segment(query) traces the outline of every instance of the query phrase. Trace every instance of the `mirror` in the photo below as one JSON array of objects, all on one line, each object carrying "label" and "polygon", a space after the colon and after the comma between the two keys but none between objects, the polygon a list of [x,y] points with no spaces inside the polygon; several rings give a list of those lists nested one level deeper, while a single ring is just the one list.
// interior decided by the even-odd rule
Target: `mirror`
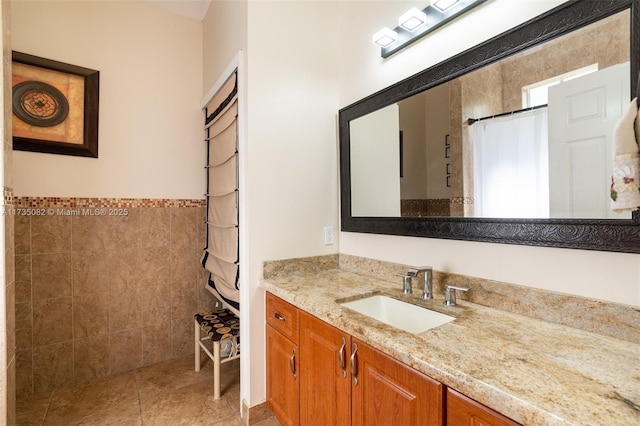
[{"label": "mirror", "polygon": [[[634,1],[596,2],[570,2],[495,38],[340,110],[342,230],[349,231],[631,252],[640,252],[639,212],[619,214],[610,212],[607,181],[611,174],[611,143],[613,127],[638,86],[632,75],[638,76],[638,6]],[[569,131],[578,132],[585,146],[566,150]],[[583,134],[588,117],[598,116],[588,135]],[[509,145],[492,135],[515,131],[508,136]],[[512,149],[520,159],[516,165],[507,155]],[[574,117],[576,125],[561,119],[557,117]],[[609,81],[604,99],[602,79]],[[504,169],[516,170],[518,175],[509,175]]]},{"label": "mirror", "polygon": [[631,219],[631,212],[613,213],[609,198],[613,159],[612,143],[614,126],[628,106],[630,89],[630,19],[628,9],[594,23],[501,60],[351,121],[350,126],[352,197],[352,216],[446,216],[524,218],[602,218]]}]

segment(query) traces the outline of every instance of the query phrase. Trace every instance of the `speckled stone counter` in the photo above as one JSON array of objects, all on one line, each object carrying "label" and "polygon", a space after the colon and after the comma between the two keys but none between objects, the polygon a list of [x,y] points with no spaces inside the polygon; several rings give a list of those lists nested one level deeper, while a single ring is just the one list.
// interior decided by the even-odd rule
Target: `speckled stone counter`
[{"label": "speckled stone counter", "polygon": [[[321,270],[303,273],[271,275],[262,282],[266,290],[448,386],[525,425],[555,425],[616,426],[640,424],[640,345],[634,343],[485,306],[459,299],[456,307],[444,307],[442,294],[436,293],[434,301],[422,301],[418,294],[404,296],[401,291],[401,280],[386,281],[338,269]],[[382,293],[456,317],[455,321],[416,335],[402,331],[340,306],[339,302],[376,292]]]}]

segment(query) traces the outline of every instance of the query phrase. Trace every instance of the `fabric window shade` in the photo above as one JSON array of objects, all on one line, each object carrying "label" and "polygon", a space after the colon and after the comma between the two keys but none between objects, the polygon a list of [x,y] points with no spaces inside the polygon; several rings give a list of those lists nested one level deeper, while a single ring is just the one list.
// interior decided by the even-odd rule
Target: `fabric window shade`
[{"label": "fabric window shade", "polygon": [[212,202],[209,204],[208,209],[207,222],[218,224],[225,227],[238,225],[237,208],[237,193],[235,190],[234,192],[217,197],[212,197]]},{"label": "fabric window shade", "polygon": [[237,124],[238,106],[236,72],[224,83],[205,108],[205,141],[207,145],[207,162],[205,167],[207,171],[207,195],[206,243],[202,261],[202,265],[209,273],[207,288],[233,308],[239,310],[239,246],[238,195],[238,143]]},{"label": "fabric window shade", "polygon": [[234,153],[232,157],[223,163],[215,166],[208,166],[209,189],[208,196],[221,196],[236,191],[237,187],[237,178],[236,174],[237,162],[237,157]]},{"label": "fabric window shade", "polygon": [[226,228],[221,228],[210,225],[208,234],[208,246],[207,251],[220,260],[230,263],[237,263],[238,247],[237,241],[238,237],[238,227]]},{"label": "fabric window shade", "polygon": [[230,103],[218,112],[218,116],[216,118],[205,124],[205,129],[209,129],[209,135],[207,135],[207,140],[220,133],[225,129],[235,122],[238,113],[238,109],[237,96],[230,99]]},{"label": "fabric window shade", "polygon": [[217,258],[213,256],[209,256],[207,259],[205,268],[209,271],[215,276],[223,280],[225,284],[223,287],[230,288],[238,288],[237,281],[238,276],[237,271],[237,265],[222,261]]},{"label": "fabric window shade", "polygon": [[237,130],[236,130],[235,121],[220,133],[214,137],[215,143],[211,144],[209,156],[209,166],[218,165],[213,162],[224,162],[237,153]]},{"label": "fabric window shade", "polygon": [[233,72],[209,102],[205,108],[206,115],[205,120],[205,124],[211,121],[210,117],[215,118],[219,115],[219,109],[225,108],[225,103],[229,98],[237,93],[237,73]]}]

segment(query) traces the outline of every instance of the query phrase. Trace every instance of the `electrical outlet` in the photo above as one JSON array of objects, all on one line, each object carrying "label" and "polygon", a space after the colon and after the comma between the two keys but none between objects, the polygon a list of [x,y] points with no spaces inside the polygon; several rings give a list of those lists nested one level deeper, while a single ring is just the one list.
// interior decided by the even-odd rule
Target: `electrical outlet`
[{"label": "electrical outlet", "polygon": [[325,226],[324,229],[324,243],[325,245],[329,245],[334,244],[334,230],[333,226]]}]

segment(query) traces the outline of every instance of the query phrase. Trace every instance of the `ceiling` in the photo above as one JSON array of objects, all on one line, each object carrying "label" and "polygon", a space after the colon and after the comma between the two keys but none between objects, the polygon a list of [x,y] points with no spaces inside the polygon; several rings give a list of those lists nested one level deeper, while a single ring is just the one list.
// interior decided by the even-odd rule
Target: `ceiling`
[{"label": "ceiling", "polygon": [[155,5],[178,15],[184,16],[198,21],[202,21],[206,13],[211,2],[211,0],[146,0]]}]

